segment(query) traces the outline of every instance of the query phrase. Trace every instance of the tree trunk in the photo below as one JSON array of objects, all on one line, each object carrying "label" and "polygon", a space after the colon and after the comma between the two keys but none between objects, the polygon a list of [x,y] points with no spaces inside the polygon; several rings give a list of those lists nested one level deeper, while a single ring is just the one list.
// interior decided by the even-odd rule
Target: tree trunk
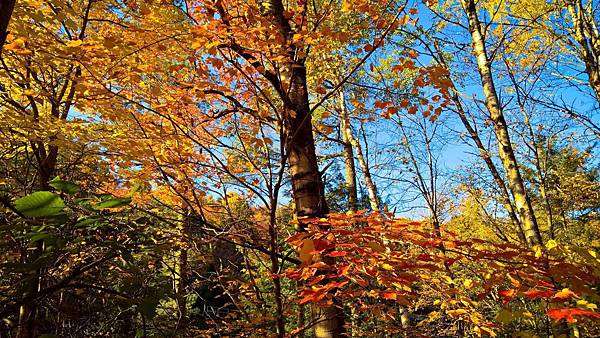
[{"label": "tree trunk", "polygon": [[180,245],[178,256],[178,263],[176,266],[176,272],[179,274],[175,276],[176,280],[176,298],[178,313],[177,331],[181,332],[185,334],[188,322],[187,310],[186,289],[188,282],[188,244],[189,236],[190,216],[186,214],[183,219],[181,233],[181,241],[182,245]]},{"label": "tree trunk", "polygon": [[[480,154],[492,176],[500,192],[501,201],[507,212],[511,223],[517,234],[521,242],[525,244],[527,243],[521,222],[520,222],[515,211],[515,207],[511,199],[510,194],[502,177],[492,159],[488,151],[481,140],[477,131],[471,124],[468,119],[464,108],[456,90],[454,83],[450,75],[447,76],[451,82],[454,89],[452,95],[452,100],[456,107],[456,112],[472,140],[475,144]],[[436,45],[436,51],[443,66],[448,69],[448,67],[443,54]]]},{"label": "tree trunk", "polygon": [[463,7],[468,17],[470,34],[472,39],[472,47],[476,57],[481,80],[485,97],[485,103],[494,127],[494,131],[498,142],[499,154],[508,178],[508,185],[514,198],[516,206],[521,218],[525,235],[528,245],[532,246],[537,245],[542,245],[542,239],[531,203],[530,199],[526,191],[516,158],[514,153],[507,126],[497,94],[491,71],[490,62],[488,58],[475,3],[474,0],[462,0]]},{"label": "tree trunk", "polygon": [[[448,74],[449,81],[452,83],[453,92],[452,93],[452,100],[456,107],[456,112],[472,140],[475,144],[480,154],[492,176],[494,181],[500,192],[501,201],[507,212],[511,223],[517,234],[521,242],[525,244],[527,243],[521,222],[520,222],[515,211],[515,207],[512,201],[504,180],[500,174],[487,149],[482,142],[476,129],[470,123],[455,86],[452,78],[450,74]],[[449,69],[443,54],[435,43],[435,48],[439,58],[440,63],[447,69]]]},{"label": "tree trunk", "polygon": [[[324,217],[329,211],[325,198],[323,181],[318,168],[314,139],[312,131],[312,119],[309,104],[306,76],[305,59],[299,59],[287,67],[290,79],[288,95],[284,100],[284,121],[287,132],[286,148],[288,157],[289,168],[292,184],[292,192],[298,218],[307,217]],[[316,322],[315,327],[315,337],[320,338],[326,338],[341,337],[344,333],[344,316],[341,304],[334,300],[334,304],[330,306],[313,306],[312,311]],[[276,4],[272,7],[281,9],[280,15],[283,16],[283,6],[279,0],[273,0]],[[301,220],[299,226],[299,231],[306,230]],[[323,258],[325,263],[332,264],[329,258]]]},{"label": "tree trunk", "polygon": [[279,276],[280,272],[280,268],[279,259],[277,255],[279,249],[278,245],[277,222],[276,216],[277,206],[277,198],[279,187],[279,182],[275,188],[275,192],[271,194],[269,232],[269,254],[271,262],[271,272],[274,277],[272,278],[273,284],[273,295],[276,307],[275,306],[276,316],[276,325],[277,337],[281,338],[285,337],[285,317],[283,305],[283,297],[282,293],[281,280]]},{"label": "tree trunk", "polygon": [[[348,198],[348,210],[355,213],[358,209],[358,200],[356,178],[356,172],[353,148],[350,139],[352,134],[351,123],[345,103],[345,94],[343,88],[341,88],[339,93],[340,115],[340,128],[342,136],[342,142],[344,150],[345,173],[346,191]],[[349,303],[351,327],[351,337],[358,337],[356,328],[358,327],[358,314],[354,305],[355,304]]]},{"label": "tree trunk", "polygon": [[[282,40],[280,45],[284,47],[281,61],[276,62],[278,74],[264,67],[260,60],[242,46],[233,43],[227,46],[252,65],[273,87],[283,104],[283,122],[285,129],[285,146],[292,186],[292,192],[296,214],[299,219],[298,231],[305,231],[305,223],[301,220],[306,217],[313,218],[324,217],[329,211],[324,192],[324,186],[318,166],[312,129],[312,121],[309,103],[305,64],[306,58],[306,50],[291,42],[295,33],[286,16],[283,0],[269,0],[261,6],[261,10],[278,31]],[[341,305],[334,299],[334,305],[323,307],[313,307],[313,312],[316,320],[315,329],[315,336],[319,338],[340,337],[344,334],[344,317]],[[229,25],[229,16],[226,10],[217,2],[217,9],[223,23]],[[322,260],[329,264],[333,263],[333,259],[327,257]]]},{"label": "tree trunk", "polygon": [[566,7],[570,15],[573,26],[572,34],[579,47],[578,51],[579,57],[583,62],[585,66],[585,71],[588,76],[588,81],[593,91],[598,102],[600,103],[600,41],[598,29],[593,13],[587,12],[583,5],[581,0],[566,0]]},{"label": "tree trunk", "polygon": [[2,48],[5,43],[8,33],[8,25],[10,21],[14,8],[16,0],[2,0],[0,3],[0,56],[2,52]]},{"label": "tree trunk", "polygon": [[[291,81],[289,95],[289,103],[286,107],[286,129],[289,133],[286,144],[292,188],[297,217],[323,217],[329,212],[324,193],[324,185],[318,169],[314,139],[312,132],[312,121],[310,113],[306,80],[306,70],[303,63],[291,66]],[[320,338],[341,337],[344,332],[344,318],[341,306],[335,302],[332,306],[322,307],[313,306],[313,314],[316,320],[315,329],[315,337]],[[301,221],[299,231],[305,230]]]},{"label": "tree trunk", "polygon": [[339,99],[340,101],[340,126],[344,151],[345,173],[346,188],[348,199],[348,209],[353,212],[357,211],[357,198],[356,175],[356,171],[354,159],[354,153],[350,138],[352,133],[350,120],[345,103],[345,97],[343,89],[340,89]]},{"label": "tree trunk", "polygon": [[525,244],[527,243],[521,222],[519,220],[515,211],[515,207],[511,199],[510,194],[502,177],[496,166],[493,162],[489,153],[480,138],[477,131],[471,125],[467,118],[463,107],[457,94],[454,92],[453,97],[457,110],[457,114],[474,142],[479,151],[480,155],[486,164],[500,192],[501,201],[507,212],[511,223],[517,234],[521,242]]},{"label": "tree trunk", "polygon": [[[544,172],[544,166],[542,166],[542,162],[540,156],[540,148],[536,139],[534,131],[530,121],[529,115],[520,99],[519,95],[517,95],[520,108],[524,116],[524,121],[531,139],[531,143],[530,148],[533,153],[533,161],[537,178],[539,182],[540,196],[544,204],[549,232],[551,239],[555,239],[555,232],[553,218],[553,213],[549,198],[547,194],[547,181]],[[515,89],[518,93],[519,88],[516,87],[516,81],[515,83]]]},{"label": "tree trunk", "polygon": [[[357,138],[354,137],[350,128],[350,126],[348,123],[348,131],[346,135],[356,154],[361,170],[363,174],[368,193],[370,206],[373,212],[382,213],[382,208],[379,199],[376,186],[372,179],[368,165],[363,155],[362,149],[360,143]],[[343,100],[341,104],[343,110],[346,111],[345,103]]]}]

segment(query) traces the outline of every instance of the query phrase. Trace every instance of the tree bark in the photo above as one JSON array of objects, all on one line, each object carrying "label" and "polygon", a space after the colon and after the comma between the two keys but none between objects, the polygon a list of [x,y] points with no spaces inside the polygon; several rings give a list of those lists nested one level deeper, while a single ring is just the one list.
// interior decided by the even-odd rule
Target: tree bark
[{"label": "tree bark", "polygon": [[183,217],[182,227],[180,235],[181,237],[181,243],[178,254],[178,263],[176,266],[176,271],[178,275],[175,276],[176,282],[175,288],[176,296],[176,300],[178,312],[178,321],[176,331],[184,333],[186,332],[188,322],[187,309],[186,290],[188,282],[188,245],[189,235],[190,217],[186,213]]},{"label": "tree bark", "polygon": [[[492,176],[494,181],[500,192],[501,203],[505,208],[508,214],[511,223],[517,234],[520,241],[525,244],[527,243],[521,222],[520,222],[515,211],[516,208],[512,201],[505,182],[493,161],[487,149],[484,145],[476,129],[471,124],[467,117],[467,113],[463,106],[455,86],[452,78],[450,74],[448,74],[448,78],[452,85],[452,100],[456,107],[456,112],[472,140],[475,144],[480,154]],[[436,44],[435,47],[440,63],[447,69],[449,69],[448,65],[443,54]]]},{"label": "tree bark", "polygon": [[524,116],[524,122],[529,134],[531,141],[530,149],[533,151],[533,162],[537,178],[539,182],[540,195],[541,199],[544,203],[544,207],[546,211],[546,218],[551,239],[555,239],[555,232],[553,218],[553,213],[550,201],[547,192],[547,181],[544,172],[544,166],[542,166],[542,162],[540,156],[540,147],[536,139],[534,131],[530,121],[529,115],[526,110],[518,92],[519,89],[515,80],[515,89],[517,92],[517,96],[520,108]]},{"label": "tree bark", "polygon": [[521,242],[525,244],[527,243],[521,222],[520,222],[515,211],[516,208],[511,199],[510,194],[502,177],[496,166],[493,162],[489,153],[480,138],[477,131],[473,127],[468,120],[461,102],[457,94],[453,93],[453,100],[457,108],[456,112],[479,151],[481,157],[486,164],[500,192],[501,201],[507,212],[511,223],[517,234]]},{"label": "tree bark", "polygon": [[502,162],[507,175],[509,189],[511,190],[515,203],[523,224],[523,228],[528,245],[532,246],[543,244],[542,238],[532,206],[524,184],[514,152],[505,118],[499,101],[491,71],[490,61],[488,58],[484,41],[481,24],[479,20],[476,6],[474,0],[461,0],[464,10],[468,17],[469,25],[469,30],[472,40],[472,47],[476,58],[485,97],[485,103],[490,116],[498,143],[499,153]]},{"label": "tree bark", "polygon": [[[345,176],[346,190],[348,201],[348,210],[355,213],[358,209],[358,202],[356,172],[354,152],[350,139],[352,134],[350,118],[345,103],[345,94],[343,88],[341,88],[339,94],[340,114],[339,118],[340,122],[340,127],[342,138],[342,143],[344,150]],[[351,337],[359,337],[356,331],[358,315],[356,309],[356,308],[353,304],[349,304],[350,311],[351,331]]]},{"label": "tree bark", "polygon": [[[284,123],[287,134],[285,143],[292,185],[292,193],[298,218],[308,217],[313,218],[323,217],[330,212],[325,199],[323,180],[319,171],[312,128],[312,118],[309,103],[305,58],[296,56],[296,47],[289,46],[287,56],[289,62],[283,63],[282,78],[289,78],[288,90],[283,90],[281,83],[278,91],[282,97],[284,105]],[[313,306],[312,310],[315,321],[315,337],[320,338],[328,338],[341,337],[344,333],[344,314],[341,304],[334,299],[334,304],[329,306]],[[287,40],[291,39],[293,35],[292,29],[284,15],[284,7],[281,0],[270,0],[270,10],[283,36]],[[305,231],[304,224],[300,220],[298,231]],[[331,264],[330,258],[324,258],[325,263]]]},{"label": "tree bark", "polygon": [[346,108],[344,92],[342,88],[339,95],[340,105],[340,126],[344,151],[345,173],[346,188],[348,199],[348,210],[353,212],[357,211],[357,199],[356,172],[353,147],[350,141],[351,133],[351,122]]},{"label": "tree bark", "polygon": [[10,21],[14,8],[16,0],[1,0],[0,3],[0,54],[1,56],[3,44],[5,44],[8,33],[8,25]]},{"label": "tree bark", "polygon": [[[467,117],[466,112],[455,88],[454,83],[450,75],[448,77],[452,84],[453,89],[452,96],[452,100],[456,107],[455,111],[468,133],[470,137],[475,144],[480,154],[492,176],[494,181],[500,192],[501,201],[507,212],[511,223],[522,243],[527,243],[521,222],[520,222],[515,211],[516,208],[512,201],[505,182],[493,161],[488,151],[481,140],[477,131],[471,124]],[[436,47],[436,51],[443,66],[448,69],[448,66],[442,52]]]},{"label": "tree bark", "polygon": [[570,15],[573,26],[571,34],[579,46],[578,50],[579,58],[583,61],[590,86],[594,92],[596,99],[600,104],[600,40],[598,28],[593,13],[589,12],[585,9],[581,0],[566,0],[566,7]]},{"label": "tree bark", "polygon": [[[382,208],[379,199],[376,185],[371,177],[370,170],[366,161],[363,155],[361,145],[357,138],[353,134],[350,127],[349,120],[348,121],[348,129],[346,135],[356,154],[357,159],[361,168],[364,178],[368,193],[370,206],[373,212],[382,213]],[[347,116],[347,110],[345,104],[345,100],[340,103],[341,110],[345,111]]]},{"label": "tree bark", "polygon": [[[260,60],[249,50],[231,41],[224,45],[244,59],[273,86],[283,104],[283,112],[282,117],[285,133],[284,143],[292,186],[292,192],[296,215],[299,219],[298,231],[305,231],[306,224],[301,220],[306,217],[313,218],[325,217],[329,210],[325,198],[323,181],[318,168],[314,139],[312,131],[312,120],[308,94],[307,77],[305,64],[307,51],[291,42],[295,33],[286,17],[284,5],[282,0],[269,0],[261,5],[261,11],[277,31],[281,39],[281,46],[285,46],[279,61],[275,62],[278,74],[266,68]],[[323,307],[312,306],[316,322],[315,329],[315,337],[320,338],[341,337],[344,333],[344,315],[341,305],[334,298],[334,305]],[[226,25],[230,25],[230,17],[226,10],[218,1],[216,5],[221,21]],[[325,263],[334,263],[328,258],[324,258]]]},{"label": "tree bark", "polygon": [[[292,183],[292,191],[297,217],[324,217],[329,211],[325,198],[324,185],[318,167],[314,139],[312,132],[312,119],[310,113],[306,77],[306,69],[303,62],[291,67],[290,88],[288,96],[290,101],[284,106],[286,110],[285,119],[286,129],[289,133],[286,144],[290,174]],[[313,306],[313,314],[316,320],[315,329],[315,337],[320,338],[326,338],[341,337],[344,333],[344,318],[341,305],[334,302],[333,306],[321,307]],[[299,231],[306,231],[301,221]]]}]

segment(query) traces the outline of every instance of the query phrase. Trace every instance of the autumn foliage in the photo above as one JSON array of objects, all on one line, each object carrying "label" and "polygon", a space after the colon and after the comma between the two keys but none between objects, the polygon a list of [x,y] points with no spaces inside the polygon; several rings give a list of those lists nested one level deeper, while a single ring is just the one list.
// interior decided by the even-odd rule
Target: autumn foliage
[{"label": "autumn foliage", "polygon": [[473,0],[445,1],[349,0],[7,0],[0,7],[0,337],[369,337],[463,337],[480,336],[551,337],[600,335],[600,256],[600,175],[598,155],[600,87],[598,7],[595,1]]},{"label": "autumn foliage", "polygon": [[[304,288],[300,291],[299,302],[331,302],[333,298],[348,301],[349,306],[356,307],[365,320],[388,318],[387,332],[403,332],[401,324],[391,325],[399,315],[399,306],[408,306],[417,311],[427,307],[429,311],[415,332],[435,335],[435,331],[427,331],[428,324],[443,318],[461,321],[467,331],[495,336],[500,327],[523,315],[514,313],[512,305],[521,301],[538,303],[548,317],[557,322],[565,318],[570,324],[582,320],[594,320],[600,318],[593,300],[600,277],[597,273],[599,262],[594,251],[582,248],[559,247],[553,240],[544,248],[537,248],[533,251],[519,245],[501,244],[475,239],[465,241],[457,240],[453,232],[445,231],[437,237],[425,223],[386,218],[361,212],[356,214],[331,215],[325,219],[308,220],[311,226],[309,231],[292,236],[287,240],[298,249],[303,264],[287,271],[285,276],[302,282]],[[503,309],[495,320],[486,319],[483,315],[490,299],[497,299]],[[336,257],[335,265],[323,263],[321,257]],[[454,330],[453,335],[465,334]]]}]

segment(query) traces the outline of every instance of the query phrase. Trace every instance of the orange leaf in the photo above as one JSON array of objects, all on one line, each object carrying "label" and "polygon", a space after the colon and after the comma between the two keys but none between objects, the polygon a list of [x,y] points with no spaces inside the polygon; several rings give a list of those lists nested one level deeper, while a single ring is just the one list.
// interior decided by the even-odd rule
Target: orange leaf
[{"label": "orange leaf", "polygon": [[530,290],[522,293],[524,296],[529,299],[533,299],[548,298],[553,296],[554,295],[554,291],[550,290],[539,290],[533,289],[535,290]]},{"label": "orange leaf", "polygon": [[342,266],[338,267],[338,274],[342,276],[347,275],[351,267],[351,265],[344,265],[346,266]]},{"label": "orange leaf", "polygon": [[505,304],[509,302],[516,294],[516,290],[514,289],[509,289],[507,290],[501,290],[497,293],[502,297],[503,297],[503,303]]},{"label": "orange leaf", "polygon": [[576,308],[565,308],[561,309],[552,309],[547,312],[547,314],[551,319],[557,320],[566,319],[570,323],[576,322],[576,317],[586,317],[597,320],[600,320],[600,313],[590,311]]},{"label": "orange leaf", "polygon": [[558,292],[552,296],[552,299],[559,300],[568,300],[572,298],[578,298],[576,294],[567,288],[564,289]]},{"label": "orange leaf", "polygon": [[328,256],[333,257],[342,257],[347,255],[347,252],[345,251],[333,251],[329,253]]},{"label": "orange leaf", "polygon": [[382,298],[389,300],[396,300],[397,298],[397,293],[393,292],[383,292],[380,294]]},{"label": "orange leaf", "polygon": [[446,312],[449,316],[454,317],[459,317],[459,316],[467,313],[467,310],[463,309],[458,309],[454,310],[450,310]]}]

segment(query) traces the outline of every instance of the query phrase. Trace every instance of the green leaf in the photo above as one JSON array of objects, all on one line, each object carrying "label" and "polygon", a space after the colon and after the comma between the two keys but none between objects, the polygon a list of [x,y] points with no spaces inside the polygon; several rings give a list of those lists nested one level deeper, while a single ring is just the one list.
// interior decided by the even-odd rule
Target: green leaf
[{"label": "green leaf", "polygon": [[85,218],[80,218],[75,225],[75,227],[79,228],[80,227],[85,227],[96,223],[100,221],[100,219],[91,217],[93,218],[83,217]]},{"label": "green leaf", "polygon": [[35,233],[31,234],[29,239],[31,243],[32,242],[36,242],[40,240],[43,240],[54,237],[52,235],[44,232],[40,233]]},{"label": "green leaf", "polygon": [[38,191],[16,200],[15,205],[16,209],[22,214],[27,217],[42,217],[59,215],[65,206],[64,201],[57,195],[51,192],[45,191]]},{"label": "green leaf", "polygon": [[69,181],[60,180],[58,176],[53,179],[53,180],[49,182],[49,185],[58,190],[65,193],[69,194],[73,194],[78,192],[81,191],[80,187],[77,185]]},{"label": "green leaf", "polygon": [[94,208],[98,210],[109,208],[116,208],[120,207],[125,206],[131,203],[131,198],[112,198],[107,200],[106,200],[95,205]]}]

